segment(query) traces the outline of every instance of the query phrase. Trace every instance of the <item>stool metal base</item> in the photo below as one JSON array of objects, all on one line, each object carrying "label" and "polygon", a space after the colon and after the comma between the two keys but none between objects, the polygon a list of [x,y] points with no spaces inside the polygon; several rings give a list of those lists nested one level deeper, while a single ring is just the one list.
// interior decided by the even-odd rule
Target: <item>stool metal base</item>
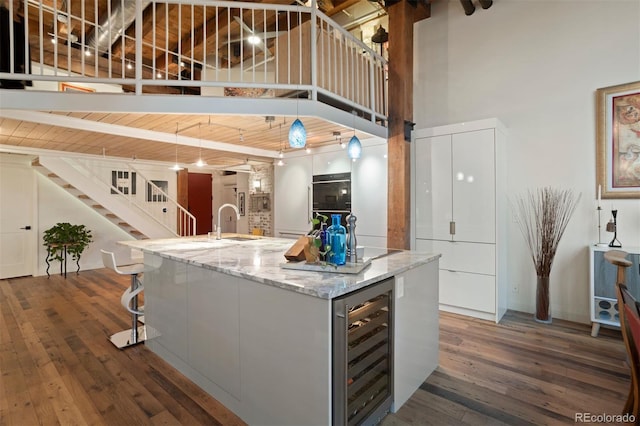
[{"label": "stool metal base", "polygon": [[140,343],[144,342],[147,338],[146,327],[144,326],[138,326],[137,329],[137,335],[135,337],[132,329],[121,331],[112,335],[109,339],[114,345],[120,349]]}]

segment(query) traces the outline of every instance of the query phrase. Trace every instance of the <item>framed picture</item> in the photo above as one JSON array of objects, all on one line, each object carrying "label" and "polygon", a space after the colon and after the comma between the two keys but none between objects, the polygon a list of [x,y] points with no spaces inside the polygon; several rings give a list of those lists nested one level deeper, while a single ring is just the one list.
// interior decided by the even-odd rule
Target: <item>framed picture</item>
[{"label": "framed picture", "polygon": [[245,216],[245,192],[239,192],[238,195],[238,206],[239,212],[241,216]]},{"label": "framed picture", "polygon": [[596,97],[597,110],[596,125],[597,138],[596,143],[596,167],[597,185],[601,190],[602,198],[614,199],[619,198],[640,198],[640,81],[631,83],[597,89]]},{"label": "framed picture", "polygon": [[78,92],[91,93],[95,92],[95,89],[78,85],[69,83],[68,83],[63,82],[59,83],[59,90],[62,92]]},{"label": "framed picture", "polygon": [[[112,186],[118,189],[122,194],[129,195],[129,194],[134,195],[136,194],[136,173],[134,172],[112,170]],[[111,194],[116,194],[118,193],[115,189],[111,189]]]}]

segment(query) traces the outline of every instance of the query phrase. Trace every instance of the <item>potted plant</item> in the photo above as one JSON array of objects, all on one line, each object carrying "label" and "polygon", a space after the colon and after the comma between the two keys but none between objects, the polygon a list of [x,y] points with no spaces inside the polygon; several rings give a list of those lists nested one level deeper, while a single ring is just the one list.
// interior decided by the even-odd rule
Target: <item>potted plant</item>
[{"label": "potted plant", "polygon": [[47,248],[48,252],[48,261],[54,260],[63,261],[64,259],[63,254],[66,247],[66,254],[70,254],[73,260],[78,263],[82,253],[92,240],[92,232],[83,225],[74,225],[64,222],[58,223],[45,231],[43,236],[44,244]]},{"label": "potted plant", "polygon": [[527,196],[519,196],[513,209],[515,218],[526,241],[537,275],[536,304],[535,321],[546,323],[551,323],[551,315],[549,309],[549,278],[553,261],[561,238],[581,196],[577,196],[570,190],[560,190],[546,187],[533,191],[529,191]]}]

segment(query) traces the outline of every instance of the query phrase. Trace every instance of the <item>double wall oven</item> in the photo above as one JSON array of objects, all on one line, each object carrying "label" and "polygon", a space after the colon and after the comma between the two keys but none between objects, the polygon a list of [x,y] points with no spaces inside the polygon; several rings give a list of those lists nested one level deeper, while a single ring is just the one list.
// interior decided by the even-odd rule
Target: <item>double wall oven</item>
[{"label": "double wall oven", "polygon": [[313,176],[313,214],[319,213],[328,217],[329,225],[331,220],[331,214],[342,214],[342,224],[346,225],[346,218],[351,212],[351,172],[338,173]]}]

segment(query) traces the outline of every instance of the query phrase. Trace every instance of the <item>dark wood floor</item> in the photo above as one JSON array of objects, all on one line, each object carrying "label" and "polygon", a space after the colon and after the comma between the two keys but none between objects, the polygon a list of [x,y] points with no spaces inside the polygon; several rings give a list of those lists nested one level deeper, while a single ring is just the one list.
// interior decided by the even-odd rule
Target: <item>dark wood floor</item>
[{"label": "dark wood floor", "polygon": [[[129,317],[119,304],[120,295],[129,284],[128,278],[102,269],[68,275],[67,280],[59,276],[0,280],[0,425],[102,425],[182,424],[187,425],[243,425],[236,416],[141,345],[122,350],[117,349],[107,340],[108,336],[129,326]],[[556,320],[550,325],[541,325],[532,321],[531,315],[509,312],[499,325],[446,313],[441,314],[440,366],[398,413],[386,416],[383,425],[466,425],[503,424],[514,425],[573,424],[575,413],[618,414],[628,391],[629,379],[620,332],[603,329],[599,338],[590,338],[590,327]]]}]

